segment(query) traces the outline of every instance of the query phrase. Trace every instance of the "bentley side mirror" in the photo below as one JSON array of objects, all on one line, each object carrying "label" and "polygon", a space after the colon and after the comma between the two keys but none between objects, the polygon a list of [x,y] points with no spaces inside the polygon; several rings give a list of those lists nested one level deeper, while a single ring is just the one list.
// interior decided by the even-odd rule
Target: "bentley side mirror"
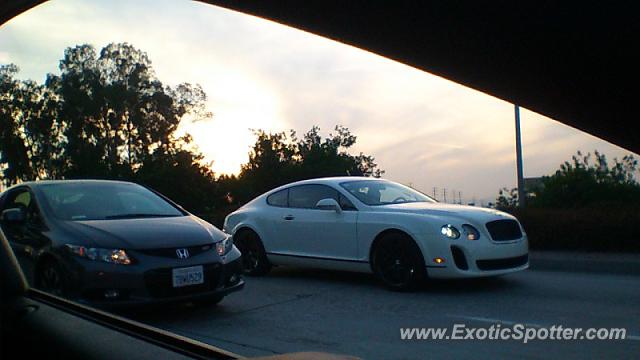
[{"label": "bentley side mirror", "polygon": [[340,206],[336,200],[332,198],[325,198],[327,199],[322,199],[317,202],[316,207],[317,208],[323,210],[332,210],[338,213],[339,213],[343,212]]}]

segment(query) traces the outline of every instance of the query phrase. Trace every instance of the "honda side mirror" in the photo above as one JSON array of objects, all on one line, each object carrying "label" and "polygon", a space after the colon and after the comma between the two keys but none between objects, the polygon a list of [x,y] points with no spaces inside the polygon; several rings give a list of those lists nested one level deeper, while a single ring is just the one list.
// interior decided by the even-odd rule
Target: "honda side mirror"
[{"label": "honda side mirror", "polygon": [[17,224],[26,222],[26,215],[23,209],[17,208],[9,208],[11,209],[6,209],[2,212],[0,216],[0,220],[5,223]]}]

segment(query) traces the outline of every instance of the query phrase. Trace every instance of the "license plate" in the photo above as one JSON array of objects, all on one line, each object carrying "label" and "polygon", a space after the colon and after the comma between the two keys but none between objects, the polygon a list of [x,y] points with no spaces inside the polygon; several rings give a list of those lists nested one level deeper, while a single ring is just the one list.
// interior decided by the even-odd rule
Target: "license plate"
[{"label": "license plate", "polygon": [[203,266],[195,266],[193,267],[179,268],[173,269],[172,273],[173,277],[173,287],[180,287],[200,284],[204,284],[204,277]]}]

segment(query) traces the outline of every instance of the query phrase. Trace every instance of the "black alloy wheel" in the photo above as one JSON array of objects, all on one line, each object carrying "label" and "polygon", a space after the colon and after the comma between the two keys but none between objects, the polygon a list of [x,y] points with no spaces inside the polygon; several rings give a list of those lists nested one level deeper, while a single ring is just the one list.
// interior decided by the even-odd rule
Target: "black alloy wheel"
[{"label": "black alloy wheel", "polygon": [[385,236],[376,243],[372,256],[372,266],[375,273],[387,287],[393,290],[400,291],[414,290],[426,279],[426,271],[423,257],[420,250],[413,240],[404,234],[396,233],[392,233]]},{"label": "black alloy wheel", "polygon": [[254,231],[246,230],[238,233],[234,238],[234,242],[236,246],[240,251],[242,255],[243,270],[246,275],[253,276],[258,276],[267,274],[271,270],[271,265],[267,259],[265,250],[259,237]]}]

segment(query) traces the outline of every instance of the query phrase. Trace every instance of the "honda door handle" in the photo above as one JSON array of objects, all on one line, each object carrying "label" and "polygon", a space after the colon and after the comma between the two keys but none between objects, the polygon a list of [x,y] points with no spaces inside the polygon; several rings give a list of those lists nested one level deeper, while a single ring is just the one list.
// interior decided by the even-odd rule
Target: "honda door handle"
[{"label": "honda door handle", "polygon": [[292,215],[286,215],[288,216],[284,216],[284,220],[293,220],[296,218]]}]

